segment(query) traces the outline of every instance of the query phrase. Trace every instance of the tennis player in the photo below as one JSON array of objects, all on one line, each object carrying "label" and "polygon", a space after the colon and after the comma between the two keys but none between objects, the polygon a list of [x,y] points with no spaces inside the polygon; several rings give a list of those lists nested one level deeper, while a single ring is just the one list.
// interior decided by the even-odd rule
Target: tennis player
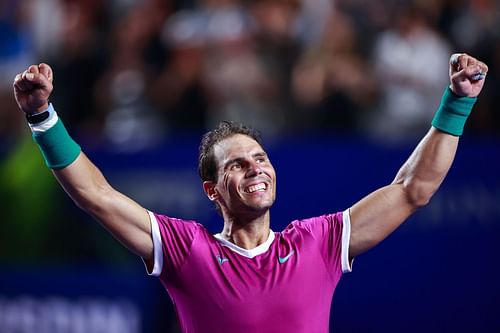
[{"label": "tennis player", "polygon": [[[210,234],[201,224],[149,211],[113,188],[68,133],[49,100],[53,87],[53,72],[47,64],[33,65],[15,77],[14,92],[18,105],[23,112],[47,164],[61,185],[79,207],[91,215],[128,249],[143,259],[149,274],[159,277],[173,301],[182,332],[237,332],[241,333],[292,332],[328,332],[330,309],[333,293],[343,273],[350,271],[353,258],[377,245],[419,208],[427,204],[442,182],[452,163],[465,123],[484,84],[488,66],[468,54],[454,54],[450,60],[450,86],[446,88],[430,129],[396,175],[392,183],[375,191],[344,211],[291,222],[282,232],[271,231],[270,210],[276,198],[276,173],[257,132],[234,122],[224,122],[204,136],[201,143],[198,167],[205,194],[217,207],[224,223],[220,234]],[[297,190],[306,180],[306,173],[297,173]],[[302,161],[300,168],[314,168],[313,161]]]}]

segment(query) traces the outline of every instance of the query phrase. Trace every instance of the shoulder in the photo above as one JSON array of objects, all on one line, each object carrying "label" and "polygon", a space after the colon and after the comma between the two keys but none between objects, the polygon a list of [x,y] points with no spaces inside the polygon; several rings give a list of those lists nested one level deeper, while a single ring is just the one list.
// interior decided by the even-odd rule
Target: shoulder
[{"label": "shoulder", "polygon": [[342,230],[343,220],[343,212],[336,212],[338,213],[319,215],[321,216],[312,217],[304,219],[295,220],[290,223],[282,232],[282,236],[301,235],[303,237],[307,235],[311,236],[314,238],[322,237],[330,235],[336,231],[340,232]]},{"label": "shoulder", "polygon": [[342,218],[343,212],[336,212],[336,213],[320,215],[320,216],[313,217],[302,219],[294,220],[285,228],[284,232],[291,230],[311,230],[316,227],[320,226],[324,224],[331,224],[342,223],[343,216]]},{"label": "shoulder", "polygon": [[202,233],[208,233],[208,230],[201,224],[196,221],[192,220],[188,220],[150,212],[150,219],[154,230],[156,225],[162,234],[175,234],[184,235],[189,237],[193,237],[197,234]]},{"label": "shoulder", "polygon": [[203,228],[203,225],[194,220],[188,220],[175,217],[173,217],[161,214],[152,212],[150,212],[150,216],[159,224],[165,224],[182,225],[191,227],[196,228]]}]

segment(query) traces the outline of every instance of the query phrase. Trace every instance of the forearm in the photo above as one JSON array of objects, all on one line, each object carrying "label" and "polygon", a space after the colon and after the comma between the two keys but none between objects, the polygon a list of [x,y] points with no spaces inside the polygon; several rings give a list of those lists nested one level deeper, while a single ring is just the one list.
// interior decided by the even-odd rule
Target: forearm
[{"label": "forearm", "polygon": [[100,199],[112,190],[102,174],[81,150],[80,146],[73,140],[66,130],[64,125],[51,105],[46,110],[40,113],[38,117],[42,116],[42,121],[38,122],[39,119],[34,119],[35,123],[29,125],[33,133],[33,139],[38,145],[47,166],[52,169],[58,180],[77,205],[88,212],[93,212],[92,207],[100,205]]},{"label": "forearm", "polygon": [[93,217],[118,240],[131,251],[146,259],[152,254],[152,245],[150,237],[151,228],[147,211],[136,202],[114,189],[107,181],[99,169],[88,159],[86,155],[82,152],[74,162],[65,168],[53,170],[55,177],[76,205]]},{"label": "forearm", "polygon": [[33,136],[43,155],[47,166],[51,169],[59,182],[68,194],[79,207],[97,220],[123,244],[133,252],[145,258],[152,254],[152,243],[150,237],[150,225],[147,211],[134,201],[112,188],[100,171],[86,156],[81,150],[78,144],[70,137],[61,121],[54,112],[43,122],[30,126],[33,131]]},{"label": "forearm", "polygon": [[82,151],[77,159],[67,167],[60,169],[51,169],[58,181],[77,206],[85,211],[94,215],[99,211],[99,208],[102,204],[102,199],[108,196],[113,190],[102,174],[92,162],[87,157]]},{"label": "forearm", "polygon": [[487,71],[487,65],[465,55],[454,54],[450,60],[450,79],[451,85],[445,89],[440,105],[432,121],[432,128],[419,144],[408,160],[399,171],[393,183],[402,186],[410,204],[419,207],[427,203],[430,198],[440,185],[452,164],[457,148],[459,137],[463,132],[466,121],[470,114],[484,83],[484,79]]}]

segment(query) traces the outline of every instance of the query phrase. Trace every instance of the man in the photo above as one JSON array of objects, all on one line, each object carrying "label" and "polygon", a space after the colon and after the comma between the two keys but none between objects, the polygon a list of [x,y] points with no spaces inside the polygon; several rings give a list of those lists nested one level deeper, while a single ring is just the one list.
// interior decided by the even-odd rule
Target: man
[{"label": "man", "polygon": [[69,136],[48,100],[52,89],[52,71],[47,64],[34,65],[15,77],[14,90],[19,107],[23,111],[46,161],[57,179],[78,206],[93,216],[124,245],[143,259],[150,274],[159,277],[173,300],[182,332],[327,332],[333,292],[343,272],[350,271],[353,258],[371,248],[384,239],[415,211],[426,204],[442,182],[452,163],[465,122],[483,85],[488,68],[485,64],[466,54],[454,54],[450,61],[450,85],[444,93],[441,105],[433,120],[431,128],[399,171],[392,183],[370,194],[345,211],[293,222],[281,233],[270,230],[270,208],[275,200],[276,174],[258,136],[252,129],[230,122],[224,122],[204,136],[200,148],[199,170],[206,196],[216,205],[225,222],[221,233],[213,236],[200,224],[150,212],[111,187],[100,172]]}]

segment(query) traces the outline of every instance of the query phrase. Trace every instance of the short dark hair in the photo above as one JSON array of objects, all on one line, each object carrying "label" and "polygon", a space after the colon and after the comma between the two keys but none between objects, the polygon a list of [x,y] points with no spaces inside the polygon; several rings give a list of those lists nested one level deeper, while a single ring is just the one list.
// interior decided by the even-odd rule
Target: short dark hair
[{"label": "short dark hair", "polygon": [[217,181],[217,165],[215,160],[213,147],[218,143],[223,140],[237,134],[241,134],[246,135],[255,140],[262,148],[263,146],[262,139],[260,133],[256,130],[250,127],[234,121],[221,121],[216,128],[204,134],[199,147],[198,172],[203,182],[204,181]]}]

